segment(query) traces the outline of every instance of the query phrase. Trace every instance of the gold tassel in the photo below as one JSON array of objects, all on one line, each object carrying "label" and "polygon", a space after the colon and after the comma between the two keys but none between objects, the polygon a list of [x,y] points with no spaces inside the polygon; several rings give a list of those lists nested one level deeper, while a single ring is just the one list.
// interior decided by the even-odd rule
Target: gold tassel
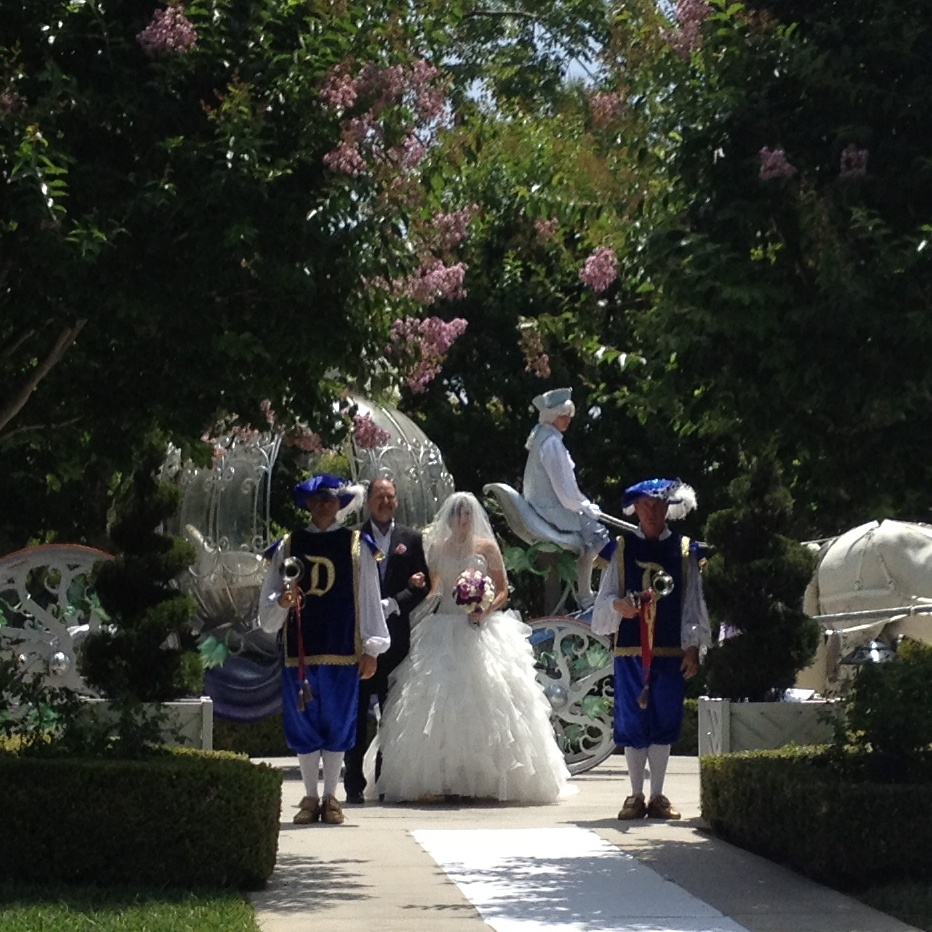
[{"label": "gold tassel", "polygon": [[638,705],[642,710],[647,709],[649,701],[649,694],[650,688],[649,684],[645,684],[638,698]]},{"label": "gold tassel", "polygon": [[307,680],[305,679],[298,690],[297,706],[299,711],[305,711],[306,705],[313,700],[313,696],[311,688]]}]

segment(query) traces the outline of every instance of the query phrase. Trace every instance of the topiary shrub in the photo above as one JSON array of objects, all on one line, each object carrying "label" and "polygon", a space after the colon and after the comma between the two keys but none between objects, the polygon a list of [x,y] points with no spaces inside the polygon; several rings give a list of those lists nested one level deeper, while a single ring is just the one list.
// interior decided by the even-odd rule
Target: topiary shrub
[{"label": "topiary shrub", "polygon": [[814,570],[816,558],[792,536],[792,497],[783,485],[779,468],[772,454],[753,459],[746,473],[730,483],[729,494],[734,504],[709,516],[703,533],[714,550],[703,575],[706,599],[712,616],[738,632],[710,649],[704,663],[708,693],[722,699],[761,701],[780,698],[782,691],[794,685],[798,673],[814,658],[821,634],[820,625],[802,611],[802,597]]},{"label": "topiary shrub", "polygon": [[164,445],[154,441],[144,450],[139,468],[118,495],[109,535],[121,553],[116,560],[100,563],[95,569],[94,585],[103,608],[111,623],[86,639],[80,657],[81,670],[86,682],[107,698],[128,703],[164,702],[201,692],[203,671],[192,628],[196,607],[193,599],[172,584],[195,560],[194,548],[185,540],[160,533],[159,526],[177,512],[180,490],[169,483],[159,481],[157,475],[164,458]]}]

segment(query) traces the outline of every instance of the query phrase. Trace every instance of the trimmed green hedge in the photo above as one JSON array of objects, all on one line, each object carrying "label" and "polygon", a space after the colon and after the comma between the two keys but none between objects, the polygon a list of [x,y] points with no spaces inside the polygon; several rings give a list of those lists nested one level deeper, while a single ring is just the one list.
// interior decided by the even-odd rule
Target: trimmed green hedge
[{"label": "trimmed green hedge", "polygon": [[166,887],[260,889],[274,870],[280,824],[282,774],[268,765],[257,765],[238,755],[173,748],[143,760],[44,758],[0,754],[0,784],[3,788],[3,843],[0,847],[0,878],[26,881],[55,880],[111,886],[124,884]]},{"label": "trimmed green hedge", "polygon": [[826,748],[790,748],[701,757],[701,813],[715,834],[734,844],[791,867],[823,883],[842,889],[853,889],[894,880],[932,880],[932,781],[919,784],[894,784],[868,779],[869,768],[841,759]]},{"label": "trimmed green hedge", "polygon": [[265,718],[250,722],[233,722],[215,715],[213,722],[213,745],[215,749],[245,754],[250,757],[268,757],[293,756],[294,752],[288,748],[284,735],[282,714],[279,712]]}]

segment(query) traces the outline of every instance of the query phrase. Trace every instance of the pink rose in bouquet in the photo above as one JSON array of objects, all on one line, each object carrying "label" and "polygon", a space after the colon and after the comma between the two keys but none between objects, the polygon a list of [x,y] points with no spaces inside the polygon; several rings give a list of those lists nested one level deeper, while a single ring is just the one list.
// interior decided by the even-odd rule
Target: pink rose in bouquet
[{"label": "pink rose in bouquet", "polygon": [[[495,596],[495,586],[490,577],[484,574],[478,569],[471,568],[463,571],[458,578],[453,593],[455,603],[471,616],[488,610]],[[477,620],[470,619],[471,623],[478,624]]]}]

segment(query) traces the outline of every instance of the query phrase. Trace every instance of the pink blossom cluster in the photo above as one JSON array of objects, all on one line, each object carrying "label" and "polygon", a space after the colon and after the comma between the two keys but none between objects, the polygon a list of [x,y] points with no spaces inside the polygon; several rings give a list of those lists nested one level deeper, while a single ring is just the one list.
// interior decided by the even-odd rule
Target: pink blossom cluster
[{"label": "pink blossom cluster", "polygon": [[260,403],[260,409],[265,417],[267,424],[274,425],[276,418],[276,414],[271,405],[271,401],[268,399],[263,399]]},{"label": "pink blossom cluster", "polygon": [[[352,60],[347,60],[332,68],[324,78],[319,88],[320,98],[341,116],[361,102],[366,108],[361,114],[343,121],[339,146],[323,158],[330,169],[357,177],[380,162],[399,170],[414,168],[426,157],[427,149],[416,131],[417,127],[428,127],[443,117],[447,109],[447,91],[438,69],[421,59],[410,64],[381,66],[370,62],[357,69]],[[386,147],[381,115],[392,106],[406,106],[409,112],[410,129],[400,144]]]},{"label": "pink blossom cluster", "polygon": [[297,424],[284,438],[285,445],[296,448],[309,453],[318,454],[324,451],[324,445],[320,436],[305,425]]},{"label": "pink blossom cluster", "polygon": [[340,111],[348,110],[355,105],[358,95],[358,81],[348,72],[348,63],[344,62],[330,70],[324,78],[319,90],[321,97],[334,109]]},{"label": "pink blossom cluster", "polygon": [[762,147],[759,152],[760,166],[759,176],[761,180],[769,180],[777,178],[792,178],[797,172],[796,168],[787,160],[785,152],[782,148],[771,149],[767,147]]},{"label": "pink blossom cluster", "polygon": [[402,170],[416,167],[426,157],[428,150],[416,134],[411,132],[400,145],[391,147],[386,151],[385,156],[388,163]]},{"label": "pink blossom cluster", "polygon": [[468,207],[458,211],[447,213],[438,213],[430,223],[428,232],[425,239],[430,248],[442,251],[450,250],[466,239],[470,222],[478,209],[478,205],[474,204]]},{"label": "pink blossom cluster", "polygon": [[395,280],[393,284],[395,291],[400,294],[409,297],[422,304],[429,305],[440,299],[456,299],[464,297],[466,293],[463,283],[468,266],[461,262],[447,267],[442,260],[432,257],[422,263],[420,267],[405,279]]},{"label": "pink blossom cluster", "polygon": [[372,99],[371,112],[378,115],[390,106],[398,102],[404,97],[407,87],[405,68],[400,65],[379,66],[373,62],[369,62],[364,65],[357,78],[357,94]]},{"label": "pink blossom cluster", "polygon": [[231,418],[224,418],[215,424],[212,429],[203,433],[200,440],[211,446],[212,465],[216,467],[234,445],[256,443],[262,436],[262,432],[248,424],[230,426]]},{"label": "pink blossom cluster", "polygon": [[712,11],[711,5],[705,0],[676,0],[675,11],[676,27],[670,30],[664,30],[663,36],[679,57],[686,59],[701,46],[701,27]]},{"label": "pink blossom cluster", "polygon": [[535,231],[539,239],[544,242],[552,240],[554,238],[559,227],[559,220],[556,218],[540,219],[535,220],[534,225]]},{"label": "pink blossom cluster", "polygon": [[373,449],[383,445],[390,439],[391,434],[377,425],[369,414],[356,414],[353,420],[353,437],[356,444],[360,449]]},{"label": "pink blossom cluster", "polygon": [[448,99],[446,89],[438,83],[441,73],[439,69],[422,59],[414,62],[410,68],[409,75],[409,81],[415,97],[415,109],[422,121],[429,122],[441,119],[446,112]]},{"label": "pink blossom cluster", "polygon": [[195,46],[197,41],[197,31],[185,15],[183,5],[179,3],[162,10],[156,10],[150,23],[136,37],[146,54],[152,57],[175,53],[185,53]]},{"label": "pink blossom cluster", "polygon": [[617,278],[618,266],[616,255],[610,247],[599,247],[587,258],[583,267],[579,272],[579,279],[586,285],[598,293],[605,291]]},{"label": "pink blossom cluster", "polygon": [[453,343],[467,329],[467,320],[456,318],[448,322],[437,317],[396,319],[392,325],[389,344],[386,348],[386,354],[397,362],[405,383],[414,393],[422,393],[440,371],[446,354]]},{"label": "pink blossom cluster", "polygon": [[624,105],[624,98],[618,92],[597,92],[590,97],[589,104],[590,113],[595,126],[603,128],[611,124],[614,119],[622,112]]},{"label": "pink blossom cluster", "polygon": [[548,378],[551,374],[549,356],[545,353],[543,339],[536,321],[524,320],[519,328],[519,345],[525,360],[525,371],[531,373],[540,378]]},{"label": "pink blossom cluster", "polygon": [[858,147],[850,143],[841,153],[840,172],[840,177],[848,179],[866,176],[868,163],[869,151]]},{"label": "pink blossom cluster", "polygon": [[356,178],[367,170],[367,162],[360,153],[355,142],[343,139],[337,148],[326,154],[323,158],[324,164],[330,169]]}]

